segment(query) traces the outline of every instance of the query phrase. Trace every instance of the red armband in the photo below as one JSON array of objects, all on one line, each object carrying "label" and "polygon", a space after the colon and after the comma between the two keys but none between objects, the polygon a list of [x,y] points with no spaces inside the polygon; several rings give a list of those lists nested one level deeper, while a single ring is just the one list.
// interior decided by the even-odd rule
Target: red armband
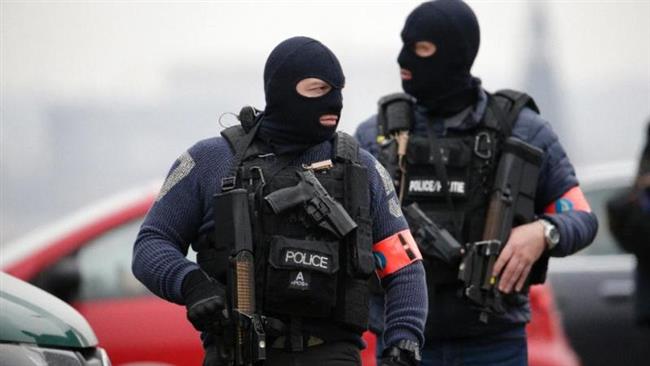
[{"label": "red armband", "polygon": [[575,186],[566,192],[559,198],[555,201],[546,207],[544,211],[546,213],[559,213],[571,211],[580,211],[591,212],[591,209],[582,191],[579,186]]},{"label": "red armband", "polygon": [[373,253],[377,261],[377,273],[381,279],[405,267],[415,261],[423,259],[421,254],[413,237],[408,229],[388,237],[373,245]]}]

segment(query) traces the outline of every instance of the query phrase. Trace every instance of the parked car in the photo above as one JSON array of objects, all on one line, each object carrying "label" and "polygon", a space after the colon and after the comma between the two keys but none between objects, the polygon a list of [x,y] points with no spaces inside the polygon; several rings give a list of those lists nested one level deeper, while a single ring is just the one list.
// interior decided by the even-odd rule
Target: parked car
[{"label": "parked car", "polygon": [[584,364],[588,366],[609,365],[647,365],[650,359],[650,331],[640,329],[634,325],[634,269],[636,261],[633,255],[623,253],[609,231],[606,212],[606,202],[631,184],[636,168],[634,163],[616,163],[589,167],[579,170],[581,174],[582,187],[593,211],[599,219],[599,232],[591,246],[571,257],[555,259],[550,262],[549,276],[569,340]]},{"label": "parked car", "polygon": [[[20,278],[31,282],[71,303],[87,318],[116,366],[132,363],[146,363],[158,365],[200,365],[203,354],[197,333],[185,319],[185,308],[164,301],[153,295],[130,274],[132,246],[144,216],[155,199],[159,185],[153,185],[127,192],[84,210],[47,228],[7,245],[0,261],[0,268]],[[529,339],[529,357],[531,366],[578,366],[575,355],[566,342],[554,304],[552,292],[548,286],[534,286],[531,292],[533,319],[528,329]],[[370,332],[363,335],[369,346],[362,354],[364,366],[374,366],[375,338]]]},{"label": "parked car", "polygon": [[65,365],[110,366],[110,361],[105,351],[97,346],[99,342],[87,321],[75,310],[67,304],[50,294],[10,275],[0,271],[0,365],[15,366]]}]

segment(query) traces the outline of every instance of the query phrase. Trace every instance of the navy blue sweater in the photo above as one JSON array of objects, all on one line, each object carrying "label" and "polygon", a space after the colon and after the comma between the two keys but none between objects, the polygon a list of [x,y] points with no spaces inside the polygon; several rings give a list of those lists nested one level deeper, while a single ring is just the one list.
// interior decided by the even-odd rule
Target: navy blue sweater
[{"label": "navy blue sweater", "polygon": [[[570,189],[579,185],[574,168],[549,123],[531,109],[523,109],[513,127],[511,135],[540,148],[544,152],[543,161],[541,166],[536,195],[536,214],[542,215],[557,226],[560,233],[560,242],[549,254],[560,257],[572,254],[590,244],[595,236],[598,228],[597,218],[593,213],[581,211],[569,211],[553,214],[544,214],[544,209],[554,202]],[[451,289],[448,294],[439,293],[431,304],[429,318],[437,324],[439,329],[427,329],[426,339],[433,338],[465,337],[478,333],[489,332],[491,327],[496,331],[508,329],[508,324],[522,324],[516,333],[524,337],[523,324],[531,318],[528,303],[511,308],[508,314],[486,326],[478,324],[473,315],[471,320],[466,319],[471,313],[457,309],[463,304],[453,299],[455,295]],[[449,130],[456,131],[470,130],[480,122],[487,108],[487,93],[481,89],[476,105],[454,116],[444,119],[429,118],[425,109],[417,105],[415,109],[415,121],[411,133],[416,135],[427,136],[427,124],[432,123],[438,135],[443,137]],[[360,125],[355,134],[362,147],[377,157],[379,147],[376,139],[378,132],[376,114]],[[473,118],[466,118],[468,113]]]},{"label": "navy blue sweater", "polygon": [[[221,136],[198,142],[178,158],[171,169],[156,201],[147,215],[134,245],[132,268],[134,275],[154,293],[171,302],[182,304],[181,287],[184,277],[199,266],[185,257],[191,244],[204,234],[211,232],[214,227],[212,201],[213,195],[219,192],[221,179],[227,175],[233,163],[233,153],[227,142]],[[385,341],[390,345],[402,339],[409,339],[424,344],[423,333],[427,309],[427,299],[424,270],[420,261],[416,261],[387,277],[382,282],[386,289],[388,305],[386,313],[386,326]],[[374,244],[409,227],[399,209],[393,187],[385,187],[382,180],[383,168],[371,155],[364,151],[360,151],[360,162],[368,168],[370,191],[370,209],[373,222],[372,231]],[[297,166],[327,159],[332,157],[332,143],[327,141],[309,149],[291,164]]]}]

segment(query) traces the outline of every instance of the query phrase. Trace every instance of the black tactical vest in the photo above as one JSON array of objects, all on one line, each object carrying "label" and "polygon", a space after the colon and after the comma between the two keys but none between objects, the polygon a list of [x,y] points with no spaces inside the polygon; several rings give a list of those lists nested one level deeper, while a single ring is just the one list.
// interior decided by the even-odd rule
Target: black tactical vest
[{"label": "black tactical vest", "polygon": [[[437,137],[431,126],[427,136],[410,135],[406,153],[406,169],[404,187],[396,187],[399,193],[403,188],[402,205],[405,207],[414,202],[438,225],[446,229],[461,243],[466,243],[481,240],[490,195],[501,151],[500,146],[511,133],[513,125],[520,111],[525,107],[538,110],[531,98],[525,94],[509,90],[504,90],[488,96],[488,105],[482,120],[472,130],[459,132],[450,131],[443,137]],[[429,284],[457,282],[458,268],[457,264],[450,265],[430,255],[425,248],[420,248],[427,268],[427,280]],[[381,145],[378,159],[392,175],[396,184],[400,184],[399,171],[397,167],[396,142],[390,138]],[[379,117],[380,121],[390,116],[390,112]],[[380,115],[383,107],[380,101]],[[393,95],[390,101],[396,100]]]},{"label": "black tactical vest", "polygon": [[[357,225],[356,229],[341,238],[318,225],[312,216],[307,215],[303,205],[299,204],[276,215],[263,197],[284,188],[296,186],[300,180],[297,174],[303,167],[295,166],[296,156],[274,156],[263,142],[256,140],[247,145],[244,141],[249,136],[240,125],[223,130],[222,134],[236,153],[244,149],[236,171],[234,187],[246,189],[249,193],[249,205],[253,229],[256,281],[256,303],[262,314],[290,323],[298,319],[317,319],[335,322],[347,329],[359,333],[367,329],[368,315],[368,281],[375,268],[372,253],[371,219],[369,213],[369,194],[366,168],[358,161],[358,144],[352,137],[343,133],[338,133],[335,139],[332,159],[333,167],[313,172],[317,179],[330,195],[341,204]],[[214,248],[214,253],[228,253],[228,248]],[[199,252],[199,257],[206,256]]]}]

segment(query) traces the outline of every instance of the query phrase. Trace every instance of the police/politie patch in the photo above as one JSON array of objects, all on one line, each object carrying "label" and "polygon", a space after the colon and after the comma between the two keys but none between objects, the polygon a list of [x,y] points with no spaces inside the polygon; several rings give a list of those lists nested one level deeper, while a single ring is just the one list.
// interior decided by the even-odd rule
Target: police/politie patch
[{"label": "police/politie patch", "polygon": [[[434,177],[428,176],[411,176],[406,183],[406,188],[409,195],[414,196],[444,196],[442,181]],[[466,182],[462,179],[457,179],[450,177],[448,184],[450,194],[454,196],[466,196]]]}]

